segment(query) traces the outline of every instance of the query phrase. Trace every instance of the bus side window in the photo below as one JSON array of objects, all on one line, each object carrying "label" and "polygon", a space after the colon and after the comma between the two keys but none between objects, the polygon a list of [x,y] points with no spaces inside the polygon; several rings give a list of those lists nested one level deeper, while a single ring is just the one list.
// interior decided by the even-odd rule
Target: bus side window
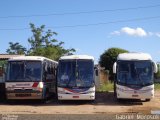
[{"label": "bus side window", "polygon": [[46,63],[45,61],[43,64],[43,78],[45,82],[46,80],[47,72]]},{"label": "bus side window", "polygon": [[54,68],[52,63],[51,65],[51,74],[55,75],[54,74]]},{"label": "bus side window", "polygon": [[51,73],[50,64],[49,62],[47,65],[47,74],[50,74]]},{"label": "bus side window", "polygon": [[0,66],[0,77],[3,76],[4,70],[2,69],[4,68]]},{"label": "bus side window", "polygon": [[53,69],[53,64],[49,63],[47,63],[47,68],[46,77],[46,81],[53,81],[54,79],[54,75],[55,77]]},{"label": "bus side window", "polygon": [[52,73],[55,77],[56,75],[56,69],[55,64],[52,64]]}]

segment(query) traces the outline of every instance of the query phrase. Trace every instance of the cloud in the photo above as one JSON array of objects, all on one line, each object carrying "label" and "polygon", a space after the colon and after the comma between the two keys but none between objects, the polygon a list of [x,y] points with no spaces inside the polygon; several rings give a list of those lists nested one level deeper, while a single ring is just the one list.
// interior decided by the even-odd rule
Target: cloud
[{"label": "cloud", "polygon": [[128,34],[126,35],[134,36],[143,37],[147,36],[147,35],[146,31],[141,28],[135,28],[137,29],[127,27],[123,27],[120,32],[123,33]]},{"label": "cloud", "polygon": [[160,32],[154,32],[148,31],[148,32],[144,30],[144,29],[139,27],[135,28],[127,27],[123,27],[119,30],[117,30],[110,33],[110,35],[123,35],[124,34],[129,36],[140,37],[159,37],[160,39]]},{"label": "cloud", "polygon": [[149,37],[150,36],[154,36],[154,33],[152,32],[148,32]]},{"label": "cloud", "polygon": [[115,31],[110,34],[112,35],[120,35],[121,34],[120,31]]},{"label": "cloud", "polygon": [[160,32],[154,32],[156,33],[152,32],[148,32],[148,36],[155,36],[160,38]]},{"label": "cloud", "polygon": [[160,33],[156,33],[154,34],[158,37],[160,37]]},{"label": "cloud", "polygon": [[[141,37],[145,37],[148,36],[148,33],[143,29],[139,27],[136,28],[125,27],[121,28],[121,29],[110,33],[110,35],[120,35],[125,34],[131,36]],[[150,34],[152,34],[151,31]]]},{"label": "cloud", "polygon": [[77,48],[74,49],[77,51],[81,51],[81,49]]}]

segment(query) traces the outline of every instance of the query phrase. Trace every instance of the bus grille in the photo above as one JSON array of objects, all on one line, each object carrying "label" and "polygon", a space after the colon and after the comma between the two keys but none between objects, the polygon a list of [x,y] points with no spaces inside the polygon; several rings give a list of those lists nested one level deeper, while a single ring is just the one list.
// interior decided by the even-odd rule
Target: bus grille
[{"label": "bus grille", "polygon": [[32,95],[30,94],[15,94],[16,97],[30,97]]}]

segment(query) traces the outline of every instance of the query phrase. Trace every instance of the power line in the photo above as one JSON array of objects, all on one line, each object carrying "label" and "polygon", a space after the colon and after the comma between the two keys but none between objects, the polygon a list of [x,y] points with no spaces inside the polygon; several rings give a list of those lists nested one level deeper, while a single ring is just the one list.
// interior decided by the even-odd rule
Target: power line
[{"label": "power line", "polygon": [[68,28],[72,27],[70,28],[77,27],[81,27],[90,26],[94,26],[108,24],[119,23],[128,22],[139,21],[152,19],[156,19],[160,18],[160,16],[152,16],[154,17],[149,17],[139,18],[133,19],[121,20],[106,22],[100,23],[86,24],[76,25],[72,25],[68,26],[70,25],[66,26],[56,26],[51,28],[59,28],[57,29],[62,28]]},{"label": "power line", "polygon": [[0,19],[15,18],[20,18],[35,17],[41,17],[50,16],[54,16],[69,15],[84,14],[90,14],[95,13],[108,12],[123,11],[129,10],[144,9],[149,8],[160,7],[160,4],[155,5],[143,6],[136,7],[122,8],[114,9],[102,10],[88,11],[74,12],[59,13],[44,14],[38,14],[26,15],[12,16],[1,16]]},{"label": "power line", "polygon": [[[83,27],[92,26],[103,25],[117,23],[132,22],[136,21],[140,21],[154,19],[159,19],[160,17],[160,16],[153,16],[151,17],[136,18],[134,19],[120,20],[107,22],[97,23],[89,24],[85,24],[73,25],[59,26],[47,27],[45,28],[52,29],[50,28],[54,29],[57,28],[55,29],[68,28]],[[13,28],[7,29],[3,28],[5,29],[0,29],[0,31],[14,31],[23,30],[27,30],[31,28]]]}]

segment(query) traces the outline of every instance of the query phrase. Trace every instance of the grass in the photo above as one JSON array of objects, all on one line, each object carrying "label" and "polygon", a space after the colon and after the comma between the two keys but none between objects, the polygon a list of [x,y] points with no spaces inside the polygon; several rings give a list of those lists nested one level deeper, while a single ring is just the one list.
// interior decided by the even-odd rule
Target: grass
[{"label": "grass", "polygon": [[155,83],[155,90],[160,90],[160,83]]},{"label": "grass", "polygon": [[[114,87],[113,89],[113,83],[109,82],[106,83],[102,85],[101,86],[97,91],[100,92],[104,92],[113,91]],[[154,84],[155,86],[155,90],[160,90],[160,83],[156,83]]]},{"label": "grass", "polygon": [[108,81],[108,82],[102,85],[101,86],[97,91],[100,92],[104,92],[113,91],[113,83],[112,83]]}]

